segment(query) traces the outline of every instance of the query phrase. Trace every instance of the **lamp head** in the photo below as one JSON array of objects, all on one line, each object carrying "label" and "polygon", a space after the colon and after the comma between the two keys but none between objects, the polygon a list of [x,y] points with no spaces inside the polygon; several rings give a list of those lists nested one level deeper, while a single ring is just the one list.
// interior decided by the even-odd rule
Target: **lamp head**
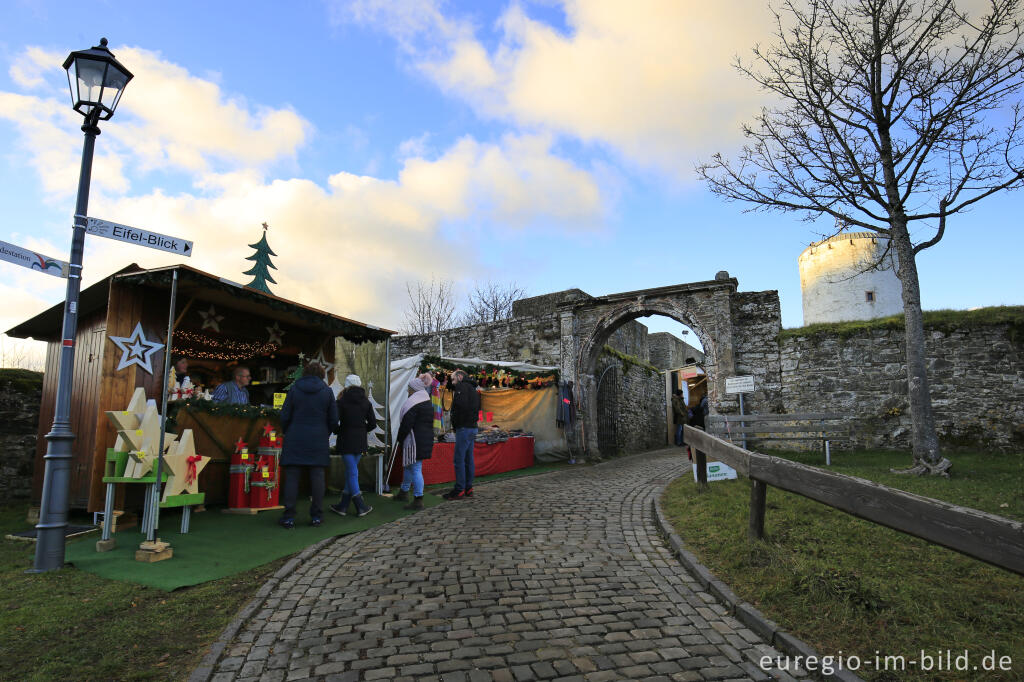
[{"label": "lamp head", "polygon": [[90,49],[72,52],[62,66],[67,70],[72,100],[74,109],[87,118],[94,115],[96,120],[108,120],[114,113],[124,89],[133,76],[126,68],[117,61],[107,47],[107,38],[102,38],[99,46],[95,46]]}]

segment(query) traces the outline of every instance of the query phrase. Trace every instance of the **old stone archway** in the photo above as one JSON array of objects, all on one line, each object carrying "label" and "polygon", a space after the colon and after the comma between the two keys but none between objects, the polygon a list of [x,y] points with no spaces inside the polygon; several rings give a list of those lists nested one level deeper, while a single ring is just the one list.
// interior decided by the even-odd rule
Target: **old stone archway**
[{"label": "old stone archway", "polygon": [[[561,371],[565,377],[574,380],[580,391],[581,421],[577,434],[578,442],[583,442],[589,457],[600,456],[597,429],[597,398],[595,370],[601,352],[612,333],[628,321],[654,314],[665,315],[692,328],[705,348],[705,369],[708,375],[709,400],[713,411],[733,411],[735,399],[724,393],[724,378],[736,374],[737,341],[734,326],[734,319],[742,302],[737,299],[737,280],[720,271],[714,280],[616,294],[574,301],[560,307],[561,335]],[[779,325],[778,298],[775,294],[775,318],[776,334]]]}]

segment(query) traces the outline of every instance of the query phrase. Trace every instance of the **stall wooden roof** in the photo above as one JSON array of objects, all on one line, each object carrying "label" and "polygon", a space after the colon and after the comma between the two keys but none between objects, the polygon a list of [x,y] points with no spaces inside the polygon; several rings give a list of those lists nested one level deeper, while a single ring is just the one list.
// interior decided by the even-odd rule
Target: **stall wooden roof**
[{"label": "stall wooden roof", "polygon": [[[272,295],[248,288],[241,284],[181,264],[145,270],[133,264],[80,291],[79,319],[107,305],[111,280],[118,280],[161,289],[170,289],[173,271],[178,270],[178,297],[195,297],[272,320],[278,320],[300,328],[305,328],[346,338],[355,342],[382,341],[396,332],[339,316]],[[5,332],[12,337],[52,341],[60,338],[64,306],[62,302]]]}]

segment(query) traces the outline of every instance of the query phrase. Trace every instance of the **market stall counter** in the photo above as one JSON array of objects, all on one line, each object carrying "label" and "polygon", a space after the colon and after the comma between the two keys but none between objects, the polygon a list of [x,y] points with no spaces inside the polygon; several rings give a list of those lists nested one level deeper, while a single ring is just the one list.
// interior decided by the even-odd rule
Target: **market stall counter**
[{"label": "market stall counter", "polygon": [[258,467],[258,445],[267,425],[280,432],[280,419],[277,411],[266,408],[234,406],[232,412],[217,413],[215,406],[181,405],[175,413],[176,429],[179,433],[185,429],[192,429],[197,451],[212,458],[200,475],[201,489],[206,492],[206,504],[221,505],[228,503],[229,492],[232,488],[231,475],[232,460],[239,441],[246,443],[250,449],[254,470]]},{"label": "market stall counter", "polygon": [[[475,477],[484,476],[526,468],[534,465],[534,438],[529,436],[512,437],[505,441],[490,443],[477,442],[474,446]],[[455,478],[454,467],[454,443],[448,442],[434,443],[431,458],[423,461],[422,470],[425,485],[453,482]],[[399,460],[392,468],[389,485],[393,487],[399,485],[402,480],[403,470]]]}]

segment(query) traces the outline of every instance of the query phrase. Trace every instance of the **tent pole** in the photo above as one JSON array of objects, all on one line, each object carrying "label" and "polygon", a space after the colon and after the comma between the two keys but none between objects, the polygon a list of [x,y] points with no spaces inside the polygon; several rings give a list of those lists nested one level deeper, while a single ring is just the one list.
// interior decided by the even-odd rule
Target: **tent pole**
[{"label": "tent pole", "polygon": [[172,272],[172,277],[164,367],[162,388],[163,392],[161,407],[160,432],[158,450],[158,457],[155,482],[153,484],[152,507],[150,511],[150,521],[147,531],[147,541],[151,542],[155,541],[155,530],[158,526],[158,521],[163,457],[167,404],[169,374],[171,363],[172,337],[175,324],[174,313],[176,305],[176,300],[178,277],[178,271],[176,267]]},{"label": "tent pole", "polygon": [[[385,340],[385,422],[385,453],[390,452],[391,431],[390,426],[390,409],[391,405],[390,394],[390,335]],[[383,494],[386,482],[383,473],[383,461],[384,453],[378,458],[377,471],[377,495]],[[388,474],[390,475],[390,465]]]}]

